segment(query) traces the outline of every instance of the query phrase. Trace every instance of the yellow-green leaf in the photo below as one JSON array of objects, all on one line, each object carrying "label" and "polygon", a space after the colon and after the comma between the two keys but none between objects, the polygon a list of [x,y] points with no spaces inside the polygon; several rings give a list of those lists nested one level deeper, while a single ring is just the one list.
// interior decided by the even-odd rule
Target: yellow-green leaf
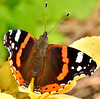
[{"label": "yellow-green leaf", "polygon": [[90,37],[86,37],[76,41],[72,44],[71,43],[71,47],[78,49],[82,51],[87,54],[95,60],[97,64],[97,66],[100,66],[100,36],[94,36]]},{"label": "yellow-green leaf", "polygon": [[4,91],[7,91],[9,93],[13,93],[18,87],[18,83],[16,82],[14,77],[13,76],[11,71],[9,62],[7,60],[7,63],[6,61],[0,69],[0,89]]},{"label": "yellow-green leaf", "polygon": [[0,99],[15,99],[12,95],[4,93],[0,93]]}]

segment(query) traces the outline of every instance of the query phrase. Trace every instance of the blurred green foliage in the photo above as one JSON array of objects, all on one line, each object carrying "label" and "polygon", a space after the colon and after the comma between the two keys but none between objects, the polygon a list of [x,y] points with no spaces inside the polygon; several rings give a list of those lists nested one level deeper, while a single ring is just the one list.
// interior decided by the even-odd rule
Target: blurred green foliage
[{"label": "blurred green foliage", "polygon": [[[37,38],[42,34],[43,34],[44,30],[45,18],[45,3],[46,1],[48,2],[47,15],[47,31],[50,31],[68,12],[72,12],[71,13],[70,17],[74,17],[80,20],[85,20],[92,12],[96,5],[97,1],[97,0],[0,0],[0,65],[3,63],[7,56],[8,55],[7,50],[3,45],[3,37],[6,32],[10,29],[21,29],[29,32],[34,36]],[[57,28],[53,30],[51,34],[47,35],[49,36],[49,42],[52,43],[60,44],[63,41],[64,37],[60,32],[58,36]]]}]

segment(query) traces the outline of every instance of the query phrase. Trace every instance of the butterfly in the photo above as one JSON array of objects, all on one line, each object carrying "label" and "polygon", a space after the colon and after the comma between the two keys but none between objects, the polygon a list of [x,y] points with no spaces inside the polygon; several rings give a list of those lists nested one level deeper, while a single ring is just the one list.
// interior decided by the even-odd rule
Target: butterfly
[{"label": "butterfly", "polygon": [[85,75],[89,75],[89,76],[94,72],[97,67],[96,63],[92,58],[81,51],[78,50],[71,47],[53,44],[48,44],[48,33],[46,32],[42,33],[44,34],[40,36],[38,40],[33,36],[29,33],[25,31],[21,30],[17,29],[19,30],[9,30],[6,35],[5,33],[4,40],[4,45],[8,50],[10,54],[10,59],[9,59],[12,72],[15,78],[21,86],[24,86],[25,88],[29,88],[28,87],[32,78],[35,78],[34,83],[34,89],[32,89],[36,92],[44,93],[47,92],[51,93],[53,91],[58,91],[62,88],[65,88],[66,85],[70,84],[70,82],[74,80],[77,76]]}]

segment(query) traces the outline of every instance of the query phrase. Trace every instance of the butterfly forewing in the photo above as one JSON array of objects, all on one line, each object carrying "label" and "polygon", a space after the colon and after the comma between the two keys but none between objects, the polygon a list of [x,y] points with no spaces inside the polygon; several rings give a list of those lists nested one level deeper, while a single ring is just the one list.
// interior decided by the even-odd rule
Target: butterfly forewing
[{"label": "butterfly forewing", "polygon": [[22,85],[26,87],[28,86],[27,83],[31,80],[27,78],[29,67],[29,63],[26,62],[29,60],[27,60],[29,57],[32,49],[33,49],[36,42],[36,39],[27,32],[20,30],[9,30],[9,31],[4,37],[4,46],[7,47],[8,51],[9,49],[10,57],[10,63],[12,71],[17,81]]}]

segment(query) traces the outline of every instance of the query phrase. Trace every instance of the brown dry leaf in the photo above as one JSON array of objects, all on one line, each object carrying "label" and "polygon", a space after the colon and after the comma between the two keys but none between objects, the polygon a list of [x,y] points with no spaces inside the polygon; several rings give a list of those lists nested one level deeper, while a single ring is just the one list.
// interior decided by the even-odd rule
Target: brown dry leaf
[{"label": "brown dry leaf", "polygon": [[69,95],[61,94],[55,94],[57,95],[53,95],[45,98],[43,99],[80,99],[82,98],[77,98]]}]

